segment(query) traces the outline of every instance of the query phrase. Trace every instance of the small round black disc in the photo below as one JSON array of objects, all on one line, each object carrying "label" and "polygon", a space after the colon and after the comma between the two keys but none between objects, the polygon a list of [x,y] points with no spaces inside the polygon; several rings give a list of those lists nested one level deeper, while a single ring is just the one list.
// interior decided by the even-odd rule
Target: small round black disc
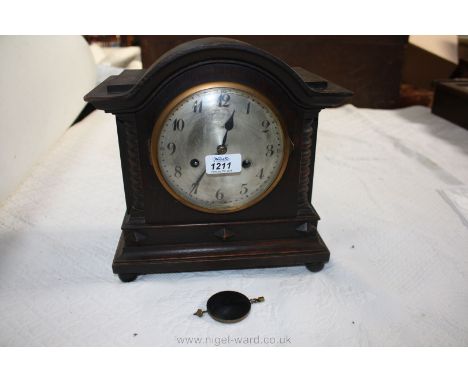
[{"label": "small round black disc", "polygon": [[234,323],[240,321],[247,316],[251,308],[251,302],[246,296],[238,292],[232,291],[223,291],[217,293],[210,297],[207,303],[207,310],[212,318],[218,321],[226,323]]}]

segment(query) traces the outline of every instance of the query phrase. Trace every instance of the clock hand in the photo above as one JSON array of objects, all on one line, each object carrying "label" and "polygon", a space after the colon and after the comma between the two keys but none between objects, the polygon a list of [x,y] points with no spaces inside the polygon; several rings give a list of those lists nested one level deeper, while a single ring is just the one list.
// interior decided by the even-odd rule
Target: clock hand
[{"label": "clock hand", "polygon": [[[191,189],[190,194],[194,193],[197,194],[198,187],[202,179],[206,173],[206,167],[205,169],[196,181],[192,184],[192,188]],[[232,121],[234,113],[233,111],[233,113],[228,121],[225,125],[228,124],[229,120],[231,120],[231,126],[228,131],[231,129],[233,124]],[[220,146],[222,145],[218,146],[217,153],[220,154],[220,148],[225,148],[223,149],[226,150],[225,146]],[[226,151],[225,150],[224,152],[225,153]]]},{"label": "clock hand", "polygon": [[[222,144],[217,147],[217,153],[219,154],[223,154],[227,151],[227,147],[225,146],[227,138],[228,132],[233,129],[234,125],[234,116],[235,110],[234,110],[230,117],[226,122],[224,126],[226,130],[226,132],[223,138],[223,140]],[[196,182],[192,184],[192,188],[190,194],[195,193],[196,195],[198,188],[199,184],[206,173],[206,168],[203,172],[196,181]]]},{"label": "clock hand", "polygon": [[198,184],[199,184],[201,180],[206,173],[206,168],[200,176],[195,183]]},{"label": "clock hand", "polygon": [[196,181],[196,182],[192,184],[192,188],[190,192],[190,194],[194,193],[197,194],[197,192],[199,184],[206,173],[206,168],[203,172]]},{"label": "clock hand", "polygon": [[[192,188],[190,192],[190,194],[195,193],[196,195],[198,188],[199,184],[206,173],[206,167],[205,169],[196,181],[192,184]],[[226,130],[226,134],[223,140],[224,143],[226,139],[227,132],[233,128],[233,116],[235,111],[233,111],[232,115],[226,123],[225,126]],[[224,145],[220,145],[217,149],[217,154],[224,153],[225,153],[227,149]]]},{"label": "clock hand", "polygon": [[233,129],[234,125],[234,119],[233,121],[234,116],[235,110],[234,110],[230,117],[226,122],[224,126],[224,127],[226,130],[225,134],[223,139],[222,146],[226,146],[227,136],[229,131]]}]

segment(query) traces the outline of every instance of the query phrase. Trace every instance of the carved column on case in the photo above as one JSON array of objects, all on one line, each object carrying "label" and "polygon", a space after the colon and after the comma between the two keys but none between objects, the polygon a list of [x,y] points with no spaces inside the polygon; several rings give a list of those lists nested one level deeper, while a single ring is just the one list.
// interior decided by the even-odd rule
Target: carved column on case
[{"label": "carved column on case", "polygon": [[298,216],[313,215],[313,209],[311,205],[311,199],[315,150],[314,151],[316,136],[316,131],[318,119],[317,114],[312,115],[304,120],[304,127],[302,131],[301,146],[301,151],[300,172],[298,192]]},{"label": "carved column on case", "polygon": [[143,191],[140,162],[140,155],[137,130],[133,117],[129,115],[116,115],[117,127],[119,140],[122,171],[124,180],[125,194],[127,206],[127,213],[133,216],[142,216],[144,207],[143,195]]}]

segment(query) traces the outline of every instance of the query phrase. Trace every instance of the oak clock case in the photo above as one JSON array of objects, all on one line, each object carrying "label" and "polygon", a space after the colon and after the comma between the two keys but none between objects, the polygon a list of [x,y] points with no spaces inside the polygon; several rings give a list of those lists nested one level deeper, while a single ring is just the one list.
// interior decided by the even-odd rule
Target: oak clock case
[{"label": "oak clock case", "polygon": [[[124,281],[131,281],[141,274],[186,271],[303,265],[314,271],[320,270],[329,259],[330,254],[317,231],[318,215],[311,204],[315,152],[319,111],[325,107],[341,105],[352,93],[300,68],[293,68],[269,54],[250,45],[229,39],[202,39],[183,44],[164,55],[147,70],[128,70],[103,82],[84,98],[97,108],[115,114],[118,134],[127,210],[122,225],[122,233],[113,263],[113,271]],[[227,157],[236,168],[236,172],[207,173],[212,156]]]}]

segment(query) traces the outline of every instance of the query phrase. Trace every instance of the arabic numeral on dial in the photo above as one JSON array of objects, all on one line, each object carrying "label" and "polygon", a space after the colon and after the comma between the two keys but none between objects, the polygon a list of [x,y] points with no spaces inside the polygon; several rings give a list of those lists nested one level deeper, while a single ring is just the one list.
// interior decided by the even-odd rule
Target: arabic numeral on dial
[{"label": "arabic numeral on dial", "polygon": [[224,195],[221,190],[222,189],[218,189],[215,195],[215,196],[217,200],[222,200],[224,199]]},{"label": "arabic numeral on dial", "polygon": [[167,144],[167,149],[170,150],[170,154],[172,155],[176,151],[176,147],[175,143],[170,142],[170,143]]},{"label": "arabic numeral on dial", "polygon": [[247,194],[248,191],[247,184],[242,184],[241,187],[240,194],[243,195]]},{"label": "arabic numeral on dial", "polygon": [[174,175],[176,178],[180,178],[182,176],[181,167],[182,166],[177,165],[176,167],[175,165],[175,170]]},{"label": "arabic numeral on dial", "polygon": [[266,150],[267,150],[266,152],[266,156],[269,157],[273,156],[274,152],[274,147],[271,143],[270,145],[267,145]]},{"label": "arabic numeral on dial", "polygon": [[191,186],[190,196],[192,194],[197,194],[199,183],[193,183]]},{"label": "arabic numeral on dial", "polygon": [[198,102],[198,100],[196,100],[193,107],[193,111],[196,113],[201,113],[202,111],[202,101]]},{"label": "arabic numeral on dial", "polygon": [[176,131],[182,131],[184,128],[185,124],[183,119],[175,119],[173,123],[173,130]]},{"label": "arabic numeral on dial", "polygon": [[261,124],[263,128],[262,132],[267,133],[269,130],[268,129],[270,125],[270,122],[267,120],[263,120]]},{"label": "arabic numeral on dial", "polygon": [[262,167],[261,169],[256,176],[257,177],[260,179],[263,179],[264,177],[264,170]]},{"label": "arabic numeral on dial", "polygon": [[221,94],[218,98],[218,107],[228,107],[229,105],[230,100],[230,96],[231,95],[223,93],[225,94]]}]

